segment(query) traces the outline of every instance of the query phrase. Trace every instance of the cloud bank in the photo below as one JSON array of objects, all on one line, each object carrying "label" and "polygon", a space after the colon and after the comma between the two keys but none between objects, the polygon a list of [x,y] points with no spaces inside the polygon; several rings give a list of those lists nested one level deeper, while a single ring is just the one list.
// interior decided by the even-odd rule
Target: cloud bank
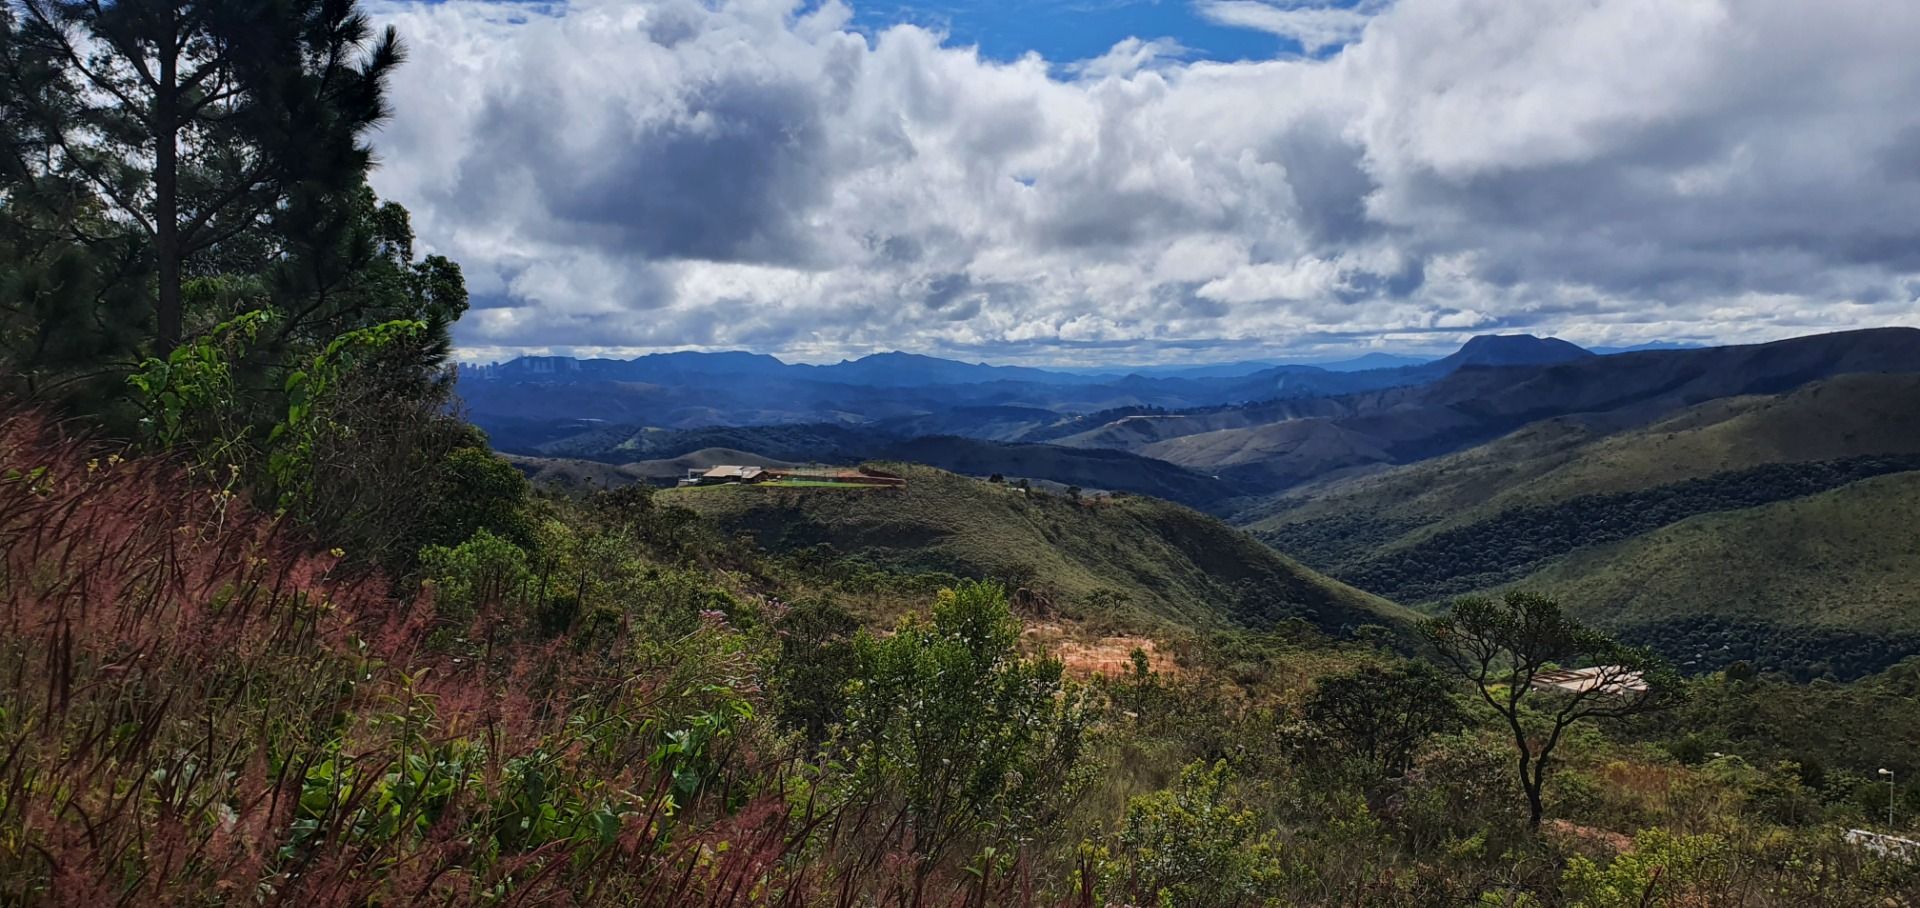
[{"label": "cloud bank", "polygon": [[1599,345],[1672,338],[1745,342],[1822,330],[1920,322],[1920,4],[1832,0],[1814,9],[1800,0],[1418,0],[1336,9],[1249,0],[1202,0],[1196,13],[1297,36],[1309,56],[1247,63],[1193,61],[1175,43],[1144,35],[1093,61],[992,61],[914,25],[861,35],[838,0],[593,0],[531,5],[457,1],[375,5],[412,52],[394,87],[395,118],[376,139],[376,189],[411,208],[423,243],[462,262],[477,303],[456,336],[470,358],[549,350],[750,349],[818,360],[894,348],[1005,361],[1074,363],[1275,356],[1368,346],[1437,349],[1480,332],[1530,330]]}]

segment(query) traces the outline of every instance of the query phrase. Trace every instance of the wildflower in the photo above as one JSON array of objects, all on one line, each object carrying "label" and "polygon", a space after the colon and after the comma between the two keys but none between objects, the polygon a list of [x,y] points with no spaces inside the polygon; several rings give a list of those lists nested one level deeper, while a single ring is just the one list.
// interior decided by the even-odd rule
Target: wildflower
[{"label": "wildflower", "polygon": [[345,557],[346,553],[344,548],[335,546],[328,551],[336,559]]}]

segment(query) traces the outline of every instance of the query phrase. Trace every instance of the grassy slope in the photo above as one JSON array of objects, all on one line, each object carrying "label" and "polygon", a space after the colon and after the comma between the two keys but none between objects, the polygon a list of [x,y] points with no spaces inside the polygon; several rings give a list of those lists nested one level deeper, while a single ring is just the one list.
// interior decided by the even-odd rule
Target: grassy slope
[{"label": "grassy slope", "polygon": [[1879,670],[1920,644],[1920,481],[1920,471],[1864,479],[1835,466],[1851,458],[1882,457],[1895,465],[1920,453],[1920,376],[1853,374],[1785,394],[1722,399],[1699,405],[1647,427],[1607,435],[1596,422],[1564,419],[1540,423],[1489,444],[1441,459],[1303,490],[1285,502],[1292,508],[1241,518],[1263,538],[1337,577],[1410,603],[1505,587],[1538,588],[1559,597],[1578,613],[1702,668],[1744,658],[1806,677],[1831,672],[1844,678]]},{"label": "grassy slope", "polygon": [[1679,609],[1745,623],[1886,633],[1920,633],[1920,472],[1907,472],[1860,481],[1830,492],[1751,509],[1692,518],[1624,542],[1583,551],[1530,576],[1517,585],[1551,593],[1589,617],[1612,627],[1647,626],[1665,621]]},{"label": "grassy slope", "polygon": [[1335,513],[1368,512],[1391,518],[1459,524],[1511,506],[1548,504],[1574,496],[1641,489],[1769,463],[1815,461],[1856,455],[1920,452],[1920,421],[1910,417],[1920,405],[1920,375],[1861,374],[1838,377],[1782,396],[1750,396],[1709,401],[1647,427],[1612,435],[1600,434],[1576,417],[1539,422],[1500,439],[1452,455],[1354,479],[1305,487],[1273,500],[1297,506],[1249,521],[1249,529],[1270,529]]},{"label": "grassy slope", "polygon": [[1703,404],[1642,430],[1601,439],[1566,464],[1529,483],[1502,493],[1489,503],[1492,507],[1547,503],[1575,496],[1645,488],[1764,464],[1805,462],[1871,454],[1920,452],[1920,421],[1912,417],[1920,405],[1920,375],[1864,375],[1843,376],[1783,396],[1734,398]]},{"label": "grassy slope", "polygon": [[634,464],[660,466],[677,477],[678,460],[713,449],[752,453],[735,456],[730,462],[776,465],[782,462],[847,464],[879,459],[923,463],[980,477],[995,473],[1094,488],[1123,490],[1209,509],[1245,493],[1236,486],[1174,464],[1113,450],[1084,450],[1045,444],[999,442],[949,436],[927,436],[904,440],[873,428],[830,425],[781,425],[670,430],[605,426],[541,444],[530,450],[508,449],[511,453],[543,456],[548,460],[584,459],[624,465],[621,471],[632,474]]},{"label": "grassy slope", "polygon": [[1366,623],[1398,624],[1409,615],[1403,609],[1312,572],[1213,519],[1183,507],[1148,498],[1125,496],[1082,503],[1055,496],[1038,496],[925,467],[888,464],[909,478],[909,489],[848,494],[819,490],[728,487],[667,492],[666,499],[704,513],[732,530],[752,532],[765,544],[779,549],[829,543],[844,552],[859,552],[892,563],[978,576],[1006,577],[1029,574],[1064,606],[1078,605],[1100,589],[1120,593],[1135,618],[1202,628],[1227,626],[1236,617],[1255,622],[1297,615],[1331,631]]},{"label": "grassy slope", "polygon": [[1335,527],[1333,545],[1324,551],[1294,543],[1322,568],[1413,546],[1441,532],[1482,523],[1514,508],[1551,506],[1579,496],[1639,491],[1775,463],[1803,463],[1866,455],[1920,453],[1920,422],[1909,415],[1920,410],[1920,375],[1861,374],[1838,377],[1785,395],[1726,398],[1698,405],[1652,425],[1608,436],[1591,421],[1571,417],[1542,421],[1495,441],[1445,457],[1377,473],[1308,486],[1247,508],[1236,522],[1283,545],[1303,525],[1319,521]]}]

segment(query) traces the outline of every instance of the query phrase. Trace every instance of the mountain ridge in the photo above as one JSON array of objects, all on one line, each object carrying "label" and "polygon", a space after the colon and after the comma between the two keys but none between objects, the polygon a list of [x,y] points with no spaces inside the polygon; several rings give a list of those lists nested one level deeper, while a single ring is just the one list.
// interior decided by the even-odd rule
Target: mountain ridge
[{"label": "mountain ridge", "polygon": [[1064,609],[1089,600],[1126,603],[1149,619],[1205,629],[1268,625],[1289,618],[1302,618],[1329,632],[1347,634],[1363,624],[1380,623],[1407,630],[1413,614],[1387,601],[1322,576],[1215,519],[1180,505],[1138,496],[1074,499],[971,478],[918,464],[884,463],[877,465],[908,480],[905,490],[857,491],[730,486],[683,489],[660,493],[664,500],[691,508],[732,532],[751,533],[769,551],[793,551],[827,543],[837,551],[903,567],[998,578],[1043,591]]}]

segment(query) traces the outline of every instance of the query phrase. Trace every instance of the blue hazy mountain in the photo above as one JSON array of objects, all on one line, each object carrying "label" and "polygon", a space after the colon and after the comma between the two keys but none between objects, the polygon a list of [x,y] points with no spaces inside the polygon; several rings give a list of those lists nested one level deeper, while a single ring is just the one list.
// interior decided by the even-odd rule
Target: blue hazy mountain
[{"label": "blue hazy mountain", "polygon": [[1578,347],[1549,337],[1476,337],[1451,357],[1427,362],[1378,352],[1354,359],[1314,364],[1271,364],[1255,361],[1114,372],[1084,372],[965,362],[906,352],[880,353],[830,364],[788,363],[770,355],[741,352],[675,352],[625,359],[528,356],[497,365],[462,368],[460,386],[467,410],[477,420],[596,420],[674,428],[819,422],[854,424],[887,422],[919,425],[949,434],[1001,438],[1036,429],[1048,416],[1137,408],[1179,409],[1229,405],[1269,399],[1322,397],[1428,383],[1465,366],[1533,365],[1589,355]]}]

